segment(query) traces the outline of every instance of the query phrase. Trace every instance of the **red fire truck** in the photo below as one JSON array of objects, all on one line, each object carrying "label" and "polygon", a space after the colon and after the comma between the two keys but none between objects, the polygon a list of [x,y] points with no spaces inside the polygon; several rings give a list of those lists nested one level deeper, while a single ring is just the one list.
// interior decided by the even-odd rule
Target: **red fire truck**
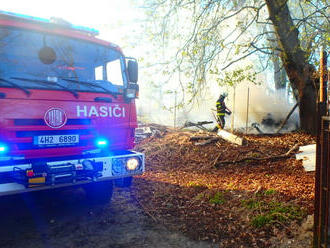
[{"label": "red fire truck", "polygon": [[97,30],[73,25],[61,19],[53,18],[49,20],[0,11],[0,196],[40,190],[72,186],[84,187],[87,195],[95,199],[107,200],[111,198],[113,186],[129,186],[133,175],[143,174],[144,168],[144,155],[133,151],[135,131],[137,124],[135,100],[138,95],[138,66],[135,58],[125,57],[121,49],[116,45],[97,38]]}]

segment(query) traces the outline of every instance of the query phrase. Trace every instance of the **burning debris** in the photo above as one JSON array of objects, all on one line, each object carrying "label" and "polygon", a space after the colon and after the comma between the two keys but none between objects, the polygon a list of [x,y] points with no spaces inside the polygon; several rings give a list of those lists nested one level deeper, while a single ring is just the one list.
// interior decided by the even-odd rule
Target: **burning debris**
[{"label": "burning debris", "polygon": [[297,106],[297,103],[285,119],[276,119],[271,113],[267,113],[267,115],[262,119],[260,124],[258,123],[252,123],[252,125],[251,126],[261,134],[270,133],[279,133],[283,128],[287,130],[293,131],[298,129],[299,125],[297,121],[289,119],[291,115]]},{"label": "burning debris", "polygon": [[268,113],[265,118],[262,119],[261,124],[261,125],[269,127],[279,127],[279,126],[281,123],[281,121],[277,120],[276,121],[274,117],[273,117],[271,113]]}]

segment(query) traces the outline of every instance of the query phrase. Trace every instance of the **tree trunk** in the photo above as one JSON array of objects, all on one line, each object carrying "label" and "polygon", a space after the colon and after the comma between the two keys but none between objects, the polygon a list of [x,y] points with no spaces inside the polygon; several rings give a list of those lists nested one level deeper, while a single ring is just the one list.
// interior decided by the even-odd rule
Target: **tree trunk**
[{"label": "tree trunk", "polygon": [[275,36],[273,27],[270,27],[270,33],[266,33],[268,42],[270,43],[270,45],[273,49],[273,53],[271,57],[274,69],[274,85],[276,90],[280,90],[286,88],[286,72],[282,65],[280,61],[280,53],[278,50],[278,42]]},{"label": "tree trunk", "polygon": [[315,68],[308,63],[308,59],[305,53],[302,49],[298,37],[298,31],[291,18],[287,4],[287,0],[265,0],[268,8],[270,19],[273,23],[280,47],[282,51],[280,55],[284,67],[286,71],[295,96],[299,103],[300,124],[302,129],[308,133],[315,134],[317,125],[316,110],[317,88],[315,84],[316,80],[312,77],[315,72]]},{"label": "tree trunk", "polygon": [[286,73],[283,67],[281,67],[280,60],[277,56],[280,55],[276,52],[275,51],[275,56],[272,60],[274,68],[274,79],[275,89],[278,90],[285,89],[286,87]]}]

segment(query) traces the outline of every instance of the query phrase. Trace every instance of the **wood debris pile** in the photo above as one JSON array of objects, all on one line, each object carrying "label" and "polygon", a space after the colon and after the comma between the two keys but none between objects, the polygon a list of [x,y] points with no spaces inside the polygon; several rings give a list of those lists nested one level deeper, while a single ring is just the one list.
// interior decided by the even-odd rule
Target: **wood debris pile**
[{"label": "wood debris pile", "polygon": [[138,128],[135,129],[135,141],[136,143],[140,143],[143,140],[150,137],[155,137],[159,138],[164,136],[167,132],[173,131],[173,129],[169,127],[157,124],[140,124]]},{"label": "wood debris pile", "polygon": [[[208,240],[221,243],[221,247],[277,247],[278,243],[285,238],[291,238],[295,235],[293,227],[297,227],[305,217],[313,212],[314,178],[314,173],[308,173],[304,171],[300,161],[295,161],[293,149],[297,146],[305,145],[314,141],[313,137],[299,133],[265,136],[250,135],[244,136],[247,144],[240,146],[227,142],[214,135],[213,143],[198,145],[194,144],[203,136],[210,136],[210,133],[196,132],[168,132],[162,137],[152,137],[145,139],[137,146],[137,150],[146,153],[146,170],[145,174],[136,178],[133,193],[148,214],[156,221],[163,223],[172,229],[179,229],[191,237],[201,240]],[[271,221],[256,226],[255,221],[262,217],[267,217],[266,213],[272,213]],[[274,214],[271,209],[275,206],[288,211]],[[233,163],[221,164],[225,161],[234,161]],[[217,169],[215,165],[220,163]]]},{"label": "wood debris pile", "polygon": [[203,125],[213,124],[213,121],[201,121],[196,123],[188,121],[183,125],[182,129],[184,128],[195,127],[200,129],[204,131],[208,131],[208,129]]}]

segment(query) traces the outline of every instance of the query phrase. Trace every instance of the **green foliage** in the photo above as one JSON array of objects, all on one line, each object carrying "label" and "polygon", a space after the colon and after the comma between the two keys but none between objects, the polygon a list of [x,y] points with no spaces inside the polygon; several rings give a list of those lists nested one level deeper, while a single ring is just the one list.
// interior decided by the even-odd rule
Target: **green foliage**
[{"label": "green foliage", "polygon": [[195,181],[191,181],[187,183],[187,187],[199,187],[204,186],[200,183]]},{"label": "green foliage", "polygon": [[241,202],[243,206],[249,209],[255,209],[260,208],[263,203],[260,201],[254,199],[251,199],[247,200],[242,200]]},{"label": "green foliage", "polygon": [[[288,222],[291,220],[301,220],[306,215],[305,211],[296,206],[279,202],[274,201],[268,202],[262,200],[254,199],[250,199],[248,200],[244,200],[241,202],[244,207],[248,209],[253,210],[254,213],[251,220],[251,225],[256,228],[260,228],[267,225],[276,224],[283,224]],[[266,195],[270,193],[272,194],[276,193],[273,191],[264,192]]]},{"label": "green foliage", "polygon": [[198,194],[193,198],[196,200],[201,200],[205,198],[205,193],[203,192]]},{"label": "green foliage", "polygon": [[266,212],[262,214],[260,214],[254,217],[251,222],[251,225],[257,228],[263,227],[263,226],[271,224],[282,223],[288,222],[290,220],[300,220],[305,216],[305,212],[298,208],[299,207],[291,206],[285,206],[280,203],[270,205],[270,209]]},{"label": "green foliage", "polygon": [[257,228],[263,227],[264,226],[270,223],[273,220],[269,217],[271,216],[259,215],[254,218],[253,219],[251,223],[251,225]]},{"label": "green foliage", "polygon": [[224,196],[222,192],[218,192],[216,193],[212,196],[210,197],[209,202],[209,203],[214,204],[223,204],[225,201]]},{"label": "green foliage", "polygon": [[[217,83],[221,86],[228,85],[234,87],[239,84],[243,82],[245,83],[248,82],[255,84],[259,84],[256,79],[257,73],[252,69],[254,68],[250,65],[243,68],[239,68],[229,72],[225,72],[225,76],[222,78],[217,78]],[[212,71],[215,75],[216,70]]]},{"label": "green foliage", "polygon": [[191,187],[201,189],[205,189],[210,188],[213,186],[210,184],[197,181],[191,181],[186,184],[187,187]]},{"label": "green foliage", "polygon": [[278,192],[274,189],[269,189],[265,191],[264,194],[267,195],[272,195],[277,193]]},{"label": "green foliage", "polygon": [[275,194],[278,192],[274,189],[268,189],[264,191],[260,191],[254,194],[258,197],[267,196],[270,196]]}]

